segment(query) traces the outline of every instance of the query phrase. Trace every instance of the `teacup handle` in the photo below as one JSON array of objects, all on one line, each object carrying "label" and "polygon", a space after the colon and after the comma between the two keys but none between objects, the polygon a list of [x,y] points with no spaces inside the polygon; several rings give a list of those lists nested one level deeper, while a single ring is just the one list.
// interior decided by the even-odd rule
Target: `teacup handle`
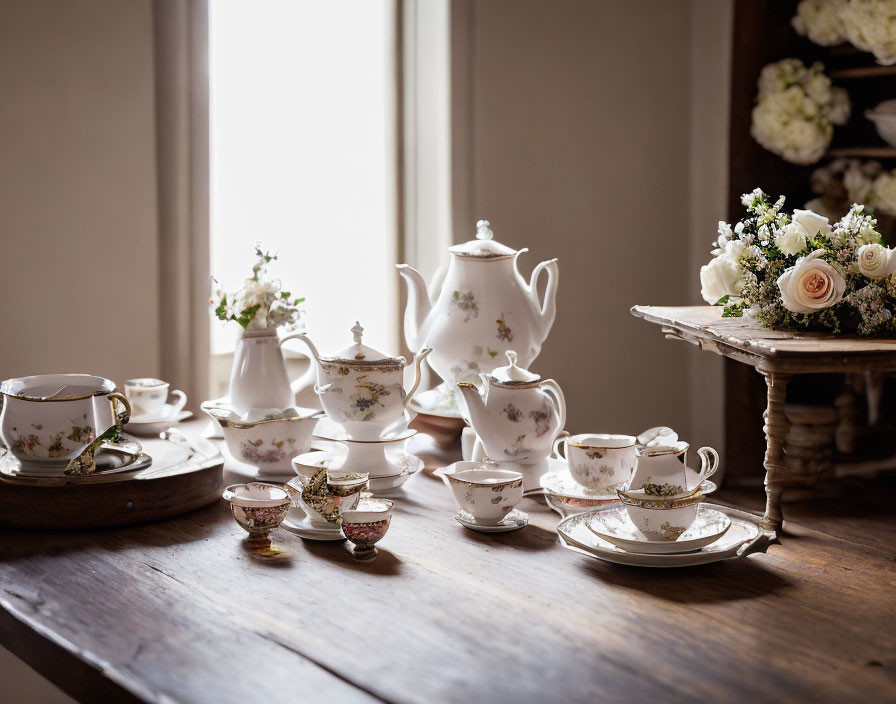
[{"label": "teacup handle", "polygon": [[701,470],[698,479],[697,485],[714,474],[718,468],[720,459],[717,451],[711,447],[706,446],[698,449],[697,453],[701,458]]},{"label": "teacup handle", "polygon": [[[569,432],[565,430],[562,430],[555,439],[552,448],[552,457],[568,461],[567,458],[568,451],[566,444],[570,436]],[[562,444],[564,448],[564,451],[561,455],[560,448]]]},{"label": "teacup handle", "polygon": [[177,415],[184,407],[187,401],[187,396],[183,391],[179,390],[174,390],[170,392],[169,397],[173,397],[177,400],[172,404],[174,407],[173,415]]},{"label": "teacup handle", "polygon": [[[108,394],[107,398],[110,402],[112,406],[113,416],[116,420],[116,424],[119,428],[129,422],[132,411],[129,401],[124,394],[116,391]],[[121,413],[116,413],[116,402],[120,402],[124,407]]]}]

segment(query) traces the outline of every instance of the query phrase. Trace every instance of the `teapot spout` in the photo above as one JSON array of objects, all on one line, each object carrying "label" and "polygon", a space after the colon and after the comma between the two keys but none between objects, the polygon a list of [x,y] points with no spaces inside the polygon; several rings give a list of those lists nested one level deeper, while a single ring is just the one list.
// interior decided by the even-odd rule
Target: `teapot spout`
[{"label": "teapot spout", "polygon": [[404,329],[406,341],[411,350],[416,351],[421,348],[423,340],[423,330],[426,320],[431,312],[432,306],[424,279],[418,271],[406,264],[400,264],[395,266],[408,286],[408,299],[404,319]]},{"label": "teapot spout", "polygon": [[457,382],[457,386],[464,399],[467,409],[468,419],[475,430],[477,426],[481,429],[487,425],[485,400],[482,394],[487,394],[487,386],[482,392],[475,383],[467,381]]}]

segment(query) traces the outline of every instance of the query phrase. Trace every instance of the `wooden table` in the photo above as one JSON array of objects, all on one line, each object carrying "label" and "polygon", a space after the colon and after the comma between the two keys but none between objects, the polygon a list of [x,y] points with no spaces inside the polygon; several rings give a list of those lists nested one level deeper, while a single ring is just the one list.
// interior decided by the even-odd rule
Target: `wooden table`
[{"label": "wooden table", "polygon": [[723,319],[721,307],[710,306],[662,307],[646,306],[633,306],[632,314],[659,325],[667,338],[685,340],[707,350],[752,366],[764,376],[767,386],[767,406],[763,415],[766,446],[764,466],[766,471],[765,488],[767,498],[763,526],[778,531],[782,524],[781,494],[789,479],[783,455],[784,442],[789,425],[784,410],[787,384],[794,374],[863,372],[867,371],[896,372],[896,340],[827,335],[818,333],[796,333],[765,328],[749,317]]},{"label": "wooden table", "polygon": [[878,491],[880,519],[866,508],[844,533],[837,524],[789,520],[787,542],[741,560],[688,569],[648,570],[602,563],[562,549],[554,531],[559,517],[528,498],[521,506],[532,519],[526,530],[503,534],[472,534],[452,520],[454,502],[440,480],[420,474],[409,481],[375,562],[354,562],[346,544],[306,542],[281,530],[274,537],[283,555],[266,559],[249,552],[225,502],[164,522],[117,529],[49,534],[0,529],[0,643],[69,693],[86,701],[205,702],[523,702],[812,701],[892,700],[896,691],[896,599],[892,599],[896,535],[892,501]]}]

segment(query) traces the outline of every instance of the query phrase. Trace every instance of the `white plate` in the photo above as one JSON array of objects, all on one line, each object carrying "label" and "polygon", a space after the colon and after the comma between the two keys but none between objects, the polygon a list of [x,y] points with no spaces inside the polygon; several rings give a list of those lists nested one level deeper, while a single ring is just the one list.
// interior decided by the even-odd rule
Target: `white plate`
[{"label": "white plate", "polygon": [[143,437],[156,436],[173,425],[189,418],[193,415],[191,411],[187,410],[182,410],[175,415],[161,419],[143,420],[147,417],[134,417],[123,427],[131,434]]},{"label": "white plate", "polygon": [[299,508],[291,507],[281,524],[280,527],[303,538],[322,541],[336,541],[345,539],[337,525],[326,528],[322,528],[312,525],[306,514]]},{"label": "white plate", "polygon": [[694,552],[671,554],[646,554],[629,552],[602,539],[589,529],[587,524],[594,512],[579,513],[561,521],[557,528],[562,544],[570,549],[604,561],[633,566],[664,568],[690,566],[715,562],[745,554],[762,537],[773,538],[775,534],[762,531],[759,526],[759,519],[747,513],[718,505],[706,505],[727,514],[731,521],[731,526],[719,540]]},{"label": "white plate", "polygon": [[466,528],[479,532],[506,532],[516,530],[525,527],[528,523],[528,514],[516,509],[512,510],[497,524],[479,524],[474,517],[461,508],[454,517],[456,521]]},{"label": "white plate", "polygon": [[668,540],[662,541],[648,539],[632,522],[625,507],[610,506],[591,513],[591,519],[586,524],[598,537],[630,552],[646,554],[671,554],[695,551],[713,543],[724,535],[731,526],[731,521],[727,515],[700,503],[694,523],[675,541]]}]

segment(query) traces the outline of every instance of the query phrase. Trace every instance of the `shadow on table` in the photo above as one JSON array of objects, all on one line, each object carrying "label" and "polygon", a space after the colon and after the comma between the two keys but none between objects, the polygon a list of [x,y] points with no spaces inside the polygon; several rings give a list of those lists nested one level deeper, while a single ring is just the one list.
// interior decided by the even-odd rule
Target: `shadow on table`
[{"label": "shadow on table", "polygon": [[365,561],[355,559],[351,553],[351,545],[344,541],[322,541],[304,540],[304,549],[313,556],[344,568],[353,572],[361,572],[372,575],[388,577],[400,575],[403,569],[402,561],[394,554],[385,548],[377,547],[377,555],[375,559]]},{"label": "shadow on table", "polygon": [[787,590],[796,587],[794,583],[778,574],[770,571],[754,559],[748,558],[732,559],[700,566],[662,569],[653,569],[606,563],[590,560],[581,565],[582,570],[603,582],[641,592],[662,600],[684,604],[729,602],[755,598]]},{"label": "shadow on table", "polygon": [[458,530],[471,542],[492,547],[506,546],[510,548],[531,551],[553,550],[557,543],[557,534],[553,531],[534,525],[530,522],[526,527],[517,530],[499,533],[493,532],[489,533],[474,531],[464,527],[452,519]]}]

